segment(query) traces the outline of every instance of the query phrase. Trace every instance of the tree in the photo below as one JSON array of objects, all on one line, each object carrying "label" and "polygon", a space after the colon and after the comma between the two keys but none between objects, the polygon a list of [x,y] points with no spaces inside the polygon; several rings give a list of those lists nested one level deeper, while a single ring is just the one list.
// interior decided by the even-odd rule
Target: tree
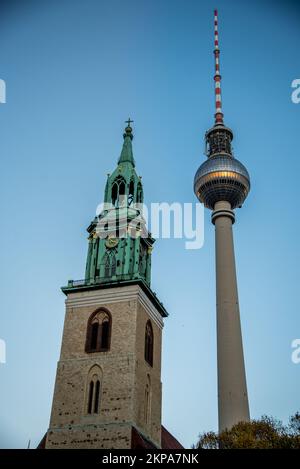
[{"label": "tree", "polygon": [[213,432],[209,432],[201,434],[196,445],[196,449],[247,449],[300,449],[300,415],[298,412],[289,418],[289,425],[283,425],[282,422],[271,417],[265,416],[258,420],[253,420],[250,422],[241,422],[233,426],[230,430],[226,430],[219,434]]}]

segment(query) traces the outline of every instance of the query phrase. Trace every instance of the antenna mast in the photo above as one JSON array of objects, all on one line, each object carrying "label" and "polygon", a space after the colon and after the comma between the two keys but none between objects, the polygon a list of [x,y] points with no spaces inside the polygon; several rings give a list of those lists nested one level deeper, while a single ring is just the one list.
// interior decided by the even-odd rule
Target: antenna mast
[{"label": "antenna mast", "polygon": [[215,74],[214,78],[215,84],[215,124],[223,124],[222,100],[221,99],[221,84],[220,65],[219,61],[220,53],[219,47],[218,28],[218,14],[217,10],[214,10],[214,44],[215,66]]}]

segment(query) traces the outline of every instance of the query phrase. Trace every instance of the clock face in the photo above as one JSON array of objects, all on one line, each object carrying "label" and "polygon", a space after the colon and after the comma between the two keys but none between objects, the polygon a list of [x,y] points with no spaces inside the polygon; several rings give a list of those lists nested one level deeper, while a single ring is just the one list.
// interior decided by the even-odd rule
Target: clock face
[{"label": "clock face", "polygon": [[108,237],[106,240],[106,247],[110,248],[114,248],[118,244],[119,240],[117,238],[113,237]]}]

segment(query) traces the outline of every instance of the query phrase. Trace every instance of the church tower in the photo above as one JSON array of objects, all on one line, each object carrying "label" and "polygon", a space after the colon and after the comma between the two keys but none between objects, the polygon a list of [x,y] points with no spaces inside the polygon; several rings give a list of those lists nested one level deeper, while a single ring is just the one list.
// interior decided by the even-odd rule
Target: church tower
[{"label": "church tower", "polygon": [[58,363],[50,423],[46,438],[46,448],[96,448],[101,449],[143,447],[162,448],[161,403],[161,347],[163,320],[167,316],[167,312],[150,287],[151,267],[151,252],[154,241],[147,229],[143,215],[143,188],[141,179],[136,173],[132,147],[132,121],[128,120],[124,135],[123,147],[115,171],[108,176],[105,189],[103,209],[88,226],[88,252],[84,280],[70,281],[62,290],[66,296],[66,312],[60,358]]}]

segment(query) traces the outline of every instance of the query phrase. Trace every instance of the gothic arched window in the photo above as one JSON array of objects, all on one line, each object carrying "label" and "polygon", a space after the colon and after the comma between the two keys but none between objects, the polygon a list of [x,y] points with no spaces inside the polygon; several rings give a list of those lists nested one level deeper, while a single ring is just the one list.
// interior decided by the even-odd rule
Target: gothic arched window
[{"label": "gothic arched window", "polygon": [[98,365],[94,365],[90,370],[88,374],[87,383],[86,410],[87,414],[99,414],[100,402],[101,384],[102,374],[102,370]]},{"label": "gothic arched window", "polygon": [[145,333],[145,359],[150,366],[153,366],[153,347],[154,343],[153,336],[153,329],[150,320],[148,320],[146,324]]},{"label": "gothic arched window", "polygon": [[129,206],[133,203],[134,199],[134,180],[131,180],[130,183],[129,188],[128,205]]},{"label": "gothic arched window", "polygon": [[111,252],[111,276],[115,276],[116,274],[116,258],[115,251],[111,251],[110,254]]},{"label": "gothic arched window", "polygon": [[137,188],[137,203],[142,203],[143,201],[143,191],[141,183],[139,181]]},{"label": "gothic arched window", "polygon": [[112,204],[116,207],[118,207],[124,203],[125,195],[126,191],[125,189],[126,187],[124,178],[120,176],[118,176],[113,183],[112,188],[111,196]]},{"label": "gothic arched window", "polygon": [[116,275],[116,269],[117,265],[116,260],[116,254],[115,250],[111,250],[105,253],[103,260],[104,270],[104,277],[108,278]]},{"label": "gothic arched window", "polygon": [[110,275],[110,258],[109,253],[106,253],[104,257],[104,263],[103,261],[104,267],[104,275],[105,277],[109,277]]},{"label": "gothic arched window", "polygon": [[92,381],[90,381],[89,386],[88,409],[88,413],[91,414],[92,412],[92,406],[93,396],[94,386],[94,382]]},{"label": "gothic arched window", "polygon": [[139,259],[139,270],[142,275],[144,275],[146,270],[147,253],[147,249],[145,245],[141,242],[140,244]]},{"label": "gothic arched window", "polygon": [[98,413],[99,409],[100,391],[100,382],[98,379],[96,382],[95,391],[94,408],[94,413]]},{"label": "gothic arched window", "polygon": [[94,321],[91,325],[91,339],[90,348],[91,350],[95,350],[97,347],[98,336],[99,328],[99,323],[98,321]]},{"label": "gothic arched window", "polygon": [[110,347],[111,325],[111,317],[107,310],[99,310],[93,313],[89,319],[87,329],[86,345],[85,349],[87,353],[108,351]]}]

